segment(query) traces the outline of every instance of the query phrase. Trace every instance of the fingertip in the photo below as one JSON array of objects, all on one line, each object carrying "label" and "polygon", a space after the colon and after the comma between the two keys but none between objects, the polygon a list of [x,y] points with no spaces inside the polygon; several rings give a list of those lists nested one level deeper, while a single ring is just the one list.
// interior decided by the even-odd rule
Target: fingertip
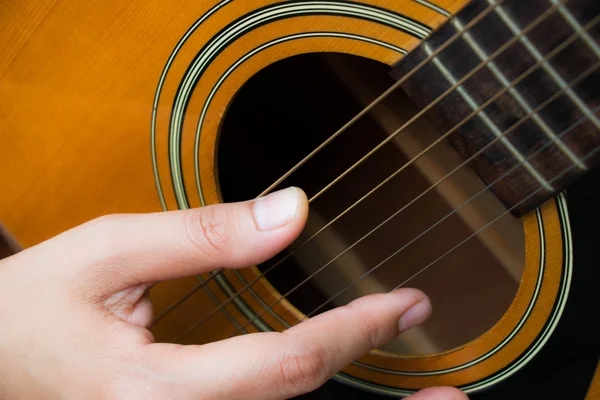
[{"label": "fingertip", "polygon": [[458,389],[453,387],[431,387],[422,390],[408,397],[407,400],[469,400],[468,396],[465,393]]},{"label": "fingertip", "polygon": [[398,296],[402,298],[408,298],[406,297],[414,298],[415,302],[424,301],[431,303],[430,299],[422,290],[414,288],[408,287],[396,289],[391,292],[393,295]]},{"label": "fingertip", "polygon": [[308,202],[306,194],[301,189],[292,186],[269,194],[254,201],[252,207],[252,211],[257,230],[265,232],[274,231],[282,228],[298,230],[301,230],[307,218],[308,210]]},{"label": "fingertip", "polygon": [[403,313],[398,321],[398,329],[400,333],[422,324],[432,315],[432,307],[430,298],[425,293],[420,290],[412,288],[402,288],[394,291],[393,294],[400,299],[399,303],[404,305],[409,298],[412,304]]},{"label": "fingertip", "polygon": [[305,192],[301,188],[296,187],[298,199],[296,217],[293,223],[294,225],[295,235],[298,236],[304,228],[306,224],[308,218],[309,212],[309,205],[308,198]]},{"label": "fingertip", "polygon": [[297,190],[298,201],[297,220],[300,221],[306,221],[307,217],[308,217],[309,203],[308,198],[306,194],[301,188],[297,187],[294,188]]}]

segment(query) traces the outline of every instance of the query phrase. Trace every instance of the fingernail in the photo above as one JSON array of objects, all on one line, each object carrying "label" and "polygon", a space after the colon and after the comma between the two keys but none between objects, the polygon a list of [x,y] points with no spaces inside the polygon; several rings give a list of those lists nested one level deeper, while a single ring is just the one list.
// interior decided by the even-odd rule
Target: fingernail
[{"label": "fingernail", "polygon": [[292,222],[296,217],[298,205],[298,188],[291,187],[286,189],[270,194],[255,201],[253,207],[253,212],[256,223],[259,229],[263,231],[268,231],[280,228]]},{"label": "fingernail", "polygon": [[398,323],[399,332],[403,332],[413,327],[421,324],[427,320],[431,313],[432,309],[430,303],[426,300],[422,300],[414,305],[405,312],[400,319]]}]

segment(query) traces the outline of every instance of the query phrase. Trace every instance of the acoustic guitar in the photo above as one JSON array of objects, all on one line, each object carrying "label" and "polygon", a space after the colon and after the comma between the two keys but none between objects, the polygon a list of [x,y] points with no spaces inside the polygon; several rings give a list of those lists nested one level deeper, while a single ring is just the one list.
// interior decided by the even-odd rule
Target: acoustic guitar
[{"label": "acoustic guitar", "polygon": [[104,214],[184,209],[254,198],[291,184],[303,188],[310,199],[310,215],[305,231],[289,248],[266,263],[237,271],[223,270],[157,285],[151,291],[156,316],[152,330],[158,341],[200,344],[259,331],[280,331],[361,296],[408,286],[421,289],[432,298],[434,313],[427,322],[348,365],[333,380],[305,398],[375,399],[406,396],[422,388],[439,385],[458,386],[473,399],[600,399],[598,311],[600,196],[600,3],[596,0],[209,0],[177,1],[57,0],[29,1],[5,0],[0,7],[0,222],[21,247],[29,247],[74,226]]}]

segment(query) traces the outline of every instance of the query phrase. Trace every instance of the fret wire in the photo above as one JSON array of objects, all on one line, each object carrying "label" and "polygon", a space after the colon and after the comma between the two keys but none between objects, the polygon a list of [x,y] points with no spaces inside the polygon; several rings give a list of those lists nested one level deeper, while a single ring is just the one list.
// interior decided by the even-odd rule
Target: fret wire
[{"label": "fret wire", "polygon": [[[599,131],[600,129],[600,118],[597,117],[573,90],[568,90],[566,93],[569,98],[590,120]],[[495,11],[500,18],[513,33],[514,34],[521,32],[521,28],[513,21],[507,13],[496,0],[487,0],[489,4],[496,5]],[[560,74],[548,63],[544,63],[543,67],[559,87],[565,87],[566,83]],[[536,60],[542,59],[542,56],[535,46],[525,36],[521,36],[521,42]],[[553,5],[556,7],[560,5],[560,3],[558,3]]]},{"label": "fret wire", "polygon": [[[411,280],[429,268],[444,257],[452,252],[495,222],[508,213],[513,209],[526,201],[534,195],[541,189],[539,187],[538,189],[520,201],[509,209],[504,212],[496,218],[488,223],[455,246],[438,258],[397,286],[392,290],[397,290]],[[550,181],[557,180],[564,176],[564,175],[576,166],[572,165],[563,171]],[[600,151],[600,147],[598,147],[588,153],[588,154],[582,158],[586,160],[590,158]],[[584,116],[579,119],[582,120],[588,119],[587,116]]]},{"label": "fret wire", "polygon": [[[538,188],[537,190],[521,201],[502,213],[494,220],[478,230],[466,239],[462,241],[459,245],[464,243],[472,237],[482,231],[500,218],[525,201],[530,197],[536,194],[541,188]],[[483,190],[479,192],[464,203],[460,207],[454,211],[457,211],[479,196],[496,183],[522,165],[517,164]],[[398,289],[427,269],[432,265],[457,248],[456,246],[449,251],[426,266],[397,286],[393,290]],[[311,317],[315,313],[328,304],[332,300],[339,296],[352,287],[356,281],[347,286],[325,302],[320,305],[306,316]],[[365,274],[357,279],[362,280],[369,274],[394,257],[409,245],[414,242],[414,240],[407,245],[396,251]],[[587,118],[585,115],[561,133],[555,140],[564,136],[582,124]],[[534,157],[550,146],[553,142],[549,142],[534,152],[529,158]],[[421,237],[432,229],[441,222],[454,214],[454,212],[452,212],[422,234],[418,236]],[[549,181],[554,181],[560,177],[557,176]],[[596,110],[600,110],[600,105]]]},{"label": "fret wire", "polygon": [[[444,98],[455,90],[461,91],[461,85],[501,54],[509,47],[520,39],[524,35],[536,27],[556,10],[556,6],[553,6],[541,14],[525,29],[505,43],[493,53],[489,57],[486,61],[479,64],[472,70],[464,76],[415,115],[389,136],[381,142],[355,163],[309,199],[309,203],[315,200],[360,165],[372,155],[396,137],[415,121],[424,115]],[[432,60],[434,64],[439,63],[434,51],[426,58]],[[540,177],[539,181],[543,184],[543,178],[532,167],[533,173]],[[427,50],[429,46],[428,43],[424,43],[424,48]],[[548,190],[552,192],[552,187],[548,185]],[[509,142],[507,145],[513,146]]]},{"label": "fret wire", "polygon": [[[223,304],[213,310],[193,326],[190,330],[193,330],[217,312],[251,286],[306,245],[318,235],[342,217],[348,212],[419,158],[467,122],[480,111],[474,110],[473,112],[418,154],[370,191],[354,203],[335,218],[329,222],[301,244],[273,265],[269,267],[257,277],[247,283],[230,298],[226,300]],[[429,188],[393,214],[393,215],[384,221],[384,223],[388,221],[440,184],[453,173],[472,160],[490,146],[496,143],[500,138],[498,137],[493,140],[485,147],[469,157],[465,162],[442,178]],[[507,87],[503,89],[479,107],[483,109],[493,102],[500,96],[512,87],[520,82],[528,76],[535,70],[540,67],[541,63],[539,62],[532,66]],[[549,59],[553,57],[578,38],[580,32],[575,32],[574,34],[546,55],[544,59]],[[505,132],[504,137],[526,121],[527,116],[524,116]],[[582,29],[589,29],[596,25],[600,20],[600,15],[586,24]],[[540,109],[561,95],[560,91],[552,96],[539,106],[536,110]],[[336,259],[345,254],[341,253]],[[320,270],[324,269],[327,266],[323,266]],[[577,83],[573,82],[570,85]]]},{"label": "fret wire", "polygon": [[[556,143],[557,148],[574,164],[581,170],[587,170],[587,166],[559,139]],[[462,36],[475,54],[482,60],[486,59],[488,55],[479,45],[469,32]],[[532,119],[550,140],[555,138],[556,134],[551,127],[546,124],[539,114],[533,113]],[[488,63],[488,68],[500,83],[505,87],[509,86],[510,82],[494,62]],[[532,108],[519,92],[514,86],[508,91],[511,95],[527,113],[531,112]],[[496,125],[487,117],[484,122],[493,124],[495,128],[490,130],[495,134],[498,129]],[[535,178],[539,181],[540,173],[532,166],[527,163],[527,167],[535,170]],[[451,22],[457,28],[463,26],[457,18]],[[510,146],[508,151],[516,152],[521,156],[523,155],[514,146]],[[581,32],[581,26],[574,32]],[[582,32],[580,36],[587,35],[587,32]],[[546,191],[553,189],[546,187]]]},{"label": "fret wire", "polygon": [[[510,169],[481,191],[476,194],[469,199],[458,208],[454,210],[437,223],[428,229],[416,238],[417,239],[430,231],[461,208],[469,203],[486,191],[492,186],[521,166],[519,163]],[[474,233],[474,235],[480,232],[484,229],[519,205],[538,192],[542,188],[539,188],[531,194],[501,214],[495,219]],[[415,241],[415,238],[412,241],[395,252],[390,256],[359,278],[358,281],[363,279],[369,274],[389,260],[409,245]],[[564,136],[587,120],[587,116],[582,116],[576,122],[559,134],[555,140]],[[309,317],[327,304],[332,300],[343,293],[354,285],[357,281],[350,284],[336,294],[311,312],[307,317]],[[544,150],[548,148],[552,143],[552,141],[542,146],[527,158],[531,158],[539,154]],[[394,290],[400,287],[418,275],[434,263],[432,263],[416,273],[394,289]],[[551,182],[558,179],[562,174],[550,180]],[[596,111],[600,110],[600,105],[594,110]],[[572,164],[570,168],[575,167]],[[435,261],[439,261],[440,258]]]},{"label": "fret wire", "polygon": [[[262,197],[269,193],[305,163],[337,137],[344,132],[357,121],[397,89],[409,78],[413,75],[431,60],[431,58],[426,58],[402,77],[399,81],[395,83],[354,117],[326,140],[298,163],[257,196],[257,198]],[[465,26],[465,30],[469,29],[489,14],[505,0],[499,0],[498,4],[491,5],[479,14]],[[452,44],[462,35],[464,31],[459,31],[437,49],[435,55],[440,53]]]},{"label": "fret wire", "polygon": [[[287,292],[285,295],[278,299],[266,309],[262,310],[241,327],[244,328],[252,323],[267,311],[272,310],[274,306],[278,304],[288,296],[290,295],[292,291],[298,288],[300,286],[296,286],[295,288]],[[600,60],[590,67],[582,74],[570,83],[571,86],[578,83],[597,70],[600,65]],[[540,107],[547,105],[565,91],[566,91],[566,87],[558,93],[551,97],[542,104],[534,111],[539,111]],[[452,214],[453,214],[473,199],[475,197],[472,197],[464,203],[458,208],[455,209],[448,215],[434,225],[437,225]],[[508,212],[529,198],[542,189],[541,187],[512,207],[504,213]],[[350,285],[339,292],[328,300],[327,303],[356,283],[358,281],[354,281]],[[381,263],[364,274],[359,280],[361,280],[372,272],[381,265]],[[381,224],[359,240],[362,240],[383,225]],[[529,159],[540,152],[546,146],[543,146],[530,156]],[[474,196],[477,196],[489,189],[491,185],[489,185],[477,194]],[[503,179],[506,173],[494,181],[494,184],[501,179]],[[509,172],[522,165],[518,164],[509,170]],[[529,116],[527,115],[522,118],[522,123]],[[238,328],[230,337],[234,336],[239,330]],[[569,170],[575,166],[572,164],[565,172]],[[558,176],[550,180],[552,182],[558,179]],[[491,143],[486,145],[482,150],[487,148]],[[315,274],[313,274],[308,278],[312,278]],[[427,231],[418,236],[419,237],[427,232]],[[462,166],[466,165],[466,162],[462,164]],[[331,264],[334,259],[327,264]],[[497,140],[500,138],[496,138],[493,140]],[[589,154],[585,158],[589,158]],[[551,142],[545,145],[548,146]],[[350,247],[350,248],[356,244],[356,243]],[[428,230],[432,228],[431,226]],[[407,246],[406,244],[403,248]]]},{"label": "fret wire", "polygon": [[[555,190],[546,180],[530,163],[526,161],[524,156],[518,150],[507,138],[502,137],[501,141],[505,148],[507,148],[512,155],[537,181],[546,191],[551,192]],[[491,132],[497,137],[501,137],[501,130],[491,119],[483,109],[477,115]],[[456,85],[456,80],[452,74],[436,56],[433,60],[433,62],[450,84]],[[462,85],[457,88],[457,91],[472,110],[480,110],[480,106],[477,103],[467,92]],[[427,45],[423,46],[429,54],[431,51]]]},{"label": "fret wire", "polygon": [[[502,217],[537,193],[537,192],[543,188],[540,187],[532,193],[507,210],[503,212],[493,220],[482,227],[458,244],[414,274],[390,291],[393,291],[398,289],[433,265],[447,255],[459,247],[474,236],[478,234]],[[323,303],[306,315],[305,319],[309,318],[335,298],[340,295],[356,283],[356,281],[343,289],[324,303]],[[575,124],[568,128],[566,134],[589,118],[583,115]],[[559,179],[561,177],[574,167],[574,165],[572,165],[550,180],[552,182]],[[600,148],[596,148],[589,153],[583,158],[586,160],[598,152]],[[370,273],[376,268],[374,268],[358,279],[360,280]],[[386,259],[387,260],[398,253],[396,253]],[[600,107],[596,107],[596,111],[600,110]],[[540,151],[545,147],[541,147]],[[236,331],[234,335],[238,332]],[[247,326],[248,324],[243,325]]]},{"label": "fret wire", "polygon": [[[558,11],[574,30],[577,30],[581,28],[581,25],[569,10],[568,8],[563,5],[557,0],[548,0],[552,3],[558,5]],[[595,53],[596,57],[600,59],[600,47],[592,37],[585,31],[582,35],[582,39],[591,50]]]},{"label": "fret wire", "polygon": [[[398,88],[405,81],[417,72],[422,67],[430,61],[430,58],[426,58],[413,68],[397,82],[395,83],[359,113],[314,150],[291,169],[256,197],[256,199],[264,196],[270,192],[278,185],[282,182],[319,151],[368,112]],[[490,14],[497,5],[491,5],[481,12],[463,28],[466,30],[470,28],[480,21],[486,16]],[[452,36],[436,50],[436,55],[455,42],[461,36],[464,31],[459,31]],[[223,267],[212,272],[212,276],[199,285],[200,288],[208,284],[223,272]],[[499,0],[498,4],[502,4],[506,0]]]}]

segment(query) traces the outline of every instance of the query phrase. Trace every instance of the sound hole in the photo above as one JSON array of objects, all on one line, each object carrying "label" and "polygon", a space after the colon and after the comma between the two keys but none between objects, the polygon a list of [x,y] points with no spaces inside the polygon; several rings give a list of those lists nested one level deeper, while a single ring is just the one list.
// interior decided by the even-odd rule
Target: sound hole
[{"label": "sound hole", "polygon": [[[329,262],[402,207],[407,208],[288,296],[288,300],[307,315],[329,299],[335,298],[315,314],[347,303],[360,296],[391,290],[429,265],[427,269],[410,280],[405,286],[420,288],[432,298],[434,313],[423,326],[404,333],[382,348],[386,351],[408,355],[439,353],[465,344],[491,328],[505,313],[518,288],[524,262],[524,240],[522,222],[508,214],[440,260],[435,260],[478,229],[504,212],[505,208],[487,191],[462,207],[465,201],[485,187],[469,167],[464,167],[416,201],[409,203],[463,162],[445,140],[409,166],[267,275],[274,287],[284,294]],[[359,57],[337,54],[310,54],[289,58],[274,64],[255,75],[234,98],[222,124],[218,146],[217,169],[222,200],[227,202],[254,198],[353,117],[394,82],[389,76],[387,66]],[[398,91],[330,144],[283,183],[281,187],[295,185],[305,190],[310,198],[392,133],[418,111],[405,93]],[[406,163],[441,135],[425,118],[398,136],[312,203],[308,224],[302,236],[286,251],[290,252]],[[284,254],[257,267],[264,271]],[[387,257],[402,248],[398,254],[386,261]],[[431,227],[450,214],[443,222]],[[376,265],[376,270],[366,275]]]}]

